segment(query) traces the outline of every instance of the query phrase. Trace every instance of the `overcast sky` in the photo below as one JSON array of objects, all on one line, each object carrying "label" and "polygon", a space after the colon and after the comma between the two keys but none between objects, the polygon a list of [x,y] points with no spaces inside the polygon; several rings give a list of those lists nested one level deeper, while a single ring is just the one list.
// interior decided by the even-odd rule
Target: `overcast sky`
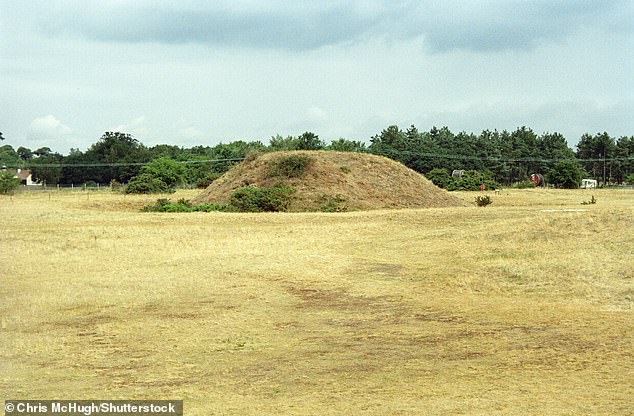
[{"label": "overcast sky", "polygon": [[209,145],[241,139],[267,141],[273,134],[294,135],[311,130],[327,141],[341,137],[366,141],[392,123],[405,128],[414,123],[421,131],[446,125],[453,131],[479,132],[484,129],[512,130],[526,124],[538,133],[560,131],[573,146],[582,134],[606,131],[615,137],[634,134],[634,0],[516,0],[320,1],[316,0],[208,1],[89,0],[63,1],[0,0],[0,128],[8,144],[35,149],[44,145],[65,154],[72,147],[84,150],[106,131],[125,131],[146,144]]}]

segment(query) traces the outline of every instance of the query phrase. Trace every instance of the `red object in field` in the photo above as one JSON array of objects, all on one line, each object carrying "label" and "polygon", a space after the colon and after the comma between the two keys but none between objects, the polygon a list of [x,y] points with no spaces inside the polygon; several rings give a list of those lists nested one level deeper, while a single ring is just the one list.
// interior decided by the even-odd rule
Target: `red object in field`
[{"label": "red object in field", "polygon": [[480,190],[483,191],[486,189],[486,185],[485,184],[481,184],[480,186]]},{"label": "red object in field", "polygon": [[544,179],[542,175],[540,174],[531,174],[529,178],[530,182],[534,183],[535,186],[544,186]]}]

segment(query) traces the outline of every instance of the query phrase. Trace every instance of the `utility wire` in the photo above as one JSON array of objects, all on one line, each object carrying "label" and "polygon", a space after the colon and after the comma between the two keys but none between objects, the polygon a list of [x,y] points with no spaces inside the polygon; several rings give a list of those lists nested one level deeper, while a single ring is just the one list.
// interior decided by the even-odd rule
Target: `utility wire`
[{"label": "utility wire", "polygon": [[[567,159],[520,158],[506,158],[483,156],[475,156],[442,154],[436,153],[390,150],[377,152],[376,154],[387,156],[410,155],[414,156],[431,158],[473,161],[487,161],[505,163],[527,163],[532,162],[553,163],[562,161],[577,162],[605,162],[634,161],[634,156],[630,157],[606,158],[595,158],[579,159],[575,158]],[[143,166],[149,164],[149,162],[117,162],[109,163],[105,162],[93,163],[78,163],[74,164],[64,163],[47,163],[43,164],[33,163],[26,163],[23,165],[3,165],[9,168],[42,167],[40,168],[53,167],[66,167],[70,168],[79,167],[112,167],[135,166]],[[196,164],[226,162],[235,162],[244,160],[246,158],[227,158],[223,159],[192,160],[180,161],[174,161],[183,164]]]},{"label": "utility wire", "polygon": [[[16,165],[2,165],[11,168],[38,167],[110,167],[133,166],[143,166],[152,162],[150,161],[146,162],[117,162],[109,163],[105,162],[97,163],[78,163],[74,164],[62,163],[48,163],[44,164],[34,163],[26,163],[20,166]],[[174,161],[183,164],[189,164],[212,163],[217,162],[240,161],[246,158],[230,158],[226,159],[197,160],[179,161]]]},{"label": "utility wire", "polygon": [[517,159],[495,157],[481,156],[456,155],[422,152],[416,152],[404,150],[393,150],[391,151],[384,151],[376,153],[386,156],[403,154],[424,157],[443,159],[471,160],[480,161],[490,161],[511,163],[516,162],[541,162],[550,163],[562,161],[579,162],[598,162],[629,161],[634,161],[634,156],[630,157],[611,158],[607,159],[599,158],[592,158],[580,159],[576,158],[558,159],[530,158],[515,158]]}]

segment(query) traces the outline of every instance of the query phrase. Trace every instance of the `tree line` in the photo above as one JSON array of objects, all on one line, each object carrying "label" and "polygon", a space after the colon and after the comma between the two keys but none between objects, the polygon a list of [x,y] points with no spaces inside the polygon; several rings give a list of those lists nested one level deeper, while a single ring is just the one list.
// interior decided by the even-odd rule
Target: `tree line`
[{"label": "tree line", "polygon": [[598,178],[604,166],[606,167],[606,181],[620,183],[624,182],[628,174],[634,173],[634,136],[615,138],[606,133],[601,133],[594,135],[584,134],[574,150],[569,147],[564,136],[558,133],[546,133],[539,135],[529,128],[521,127],[512,132],[483,130],[479,135],[463,132],[455,134],[445,127],[439,129],[435,127],[428,131],[420,132],[414,125],[403,131],[397,126],[390,126],[379,134],[372,137],[369,150],[374,153],[386,155],[399,161],[413,169],[424,174],[436,169],[457,170],[472,170],[489,174],[498,183],[508,185],[515,182],[527,181],[531,174],[545,174],[559,162],[568,161],[578,165],[583,175]]},{"label": "tree line", "polygon": [[598,179],[603,183],[604,173],[606,182],[621,183],[628,181],[628,175],[634,175],[634,136],[614,138],[607,133],[584,134],[574,150],[569,147],[564,136],[558,133],[537,134],[530,128],[520,127],[513,131],[485,130],[478,134],[464,132],[454,133],[447,127],[433,128],[428,131],[420,131],[413,125],[404,130],[393,124],[372,137],[368,146],[364,142],[341,138],[327,143],[310,131],[298,136],[273,136],[266,145],[260,141],[246,141],[240,140],[213,146],[196,146],[188,148],[164,144],[147,147],[129,134],[118,132],[107,132],[85,151],[73,149],[65,156],[46,147],[33,150],[21,146],[16,149],[9,145],[0,146],[0,164],[10,167],[30,168],[35,179],[49,184],[120,183],[124,184],[140,174],[143,166],[154,160],[162,158],[184,163],[183,178],[188,185],[204,187],[250,153],[284,150],[323,150],[365,152],[386,156],[402,163],[416,171],[425,174],[442,169],[447,171],[462,170],[481,172],[496,183],[507,185],[528,180],[532,173],[545,174],[559,162],[565,161],[578,167],[584,176]]}]

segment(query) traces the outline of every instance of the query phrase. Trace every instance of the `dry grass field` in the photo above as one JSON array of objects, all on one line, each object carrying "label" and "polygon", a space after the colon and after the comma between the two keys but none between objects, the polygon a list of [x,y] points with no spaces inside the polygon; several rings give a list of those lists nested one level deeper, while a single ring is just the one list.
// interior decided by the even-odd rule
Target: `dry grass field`
[{"label": "dry grass field", "polygon": [[[157,197],[81,192],[32,193],[0,198],[0,391],[5,399],[183,399],[186,415],[626,415],[634,409],[634,191],[520,190],[493,195],[492,206],[337,213],[255,214],[201,213],[177,214],[140,213],[137,208]],[[195,197],[194,191],[181,191],[170,198]],[[457,193],[464,200],[472,203],[475,193]],[[596,205],[580,205],[593,195],[598,199]]]}]

